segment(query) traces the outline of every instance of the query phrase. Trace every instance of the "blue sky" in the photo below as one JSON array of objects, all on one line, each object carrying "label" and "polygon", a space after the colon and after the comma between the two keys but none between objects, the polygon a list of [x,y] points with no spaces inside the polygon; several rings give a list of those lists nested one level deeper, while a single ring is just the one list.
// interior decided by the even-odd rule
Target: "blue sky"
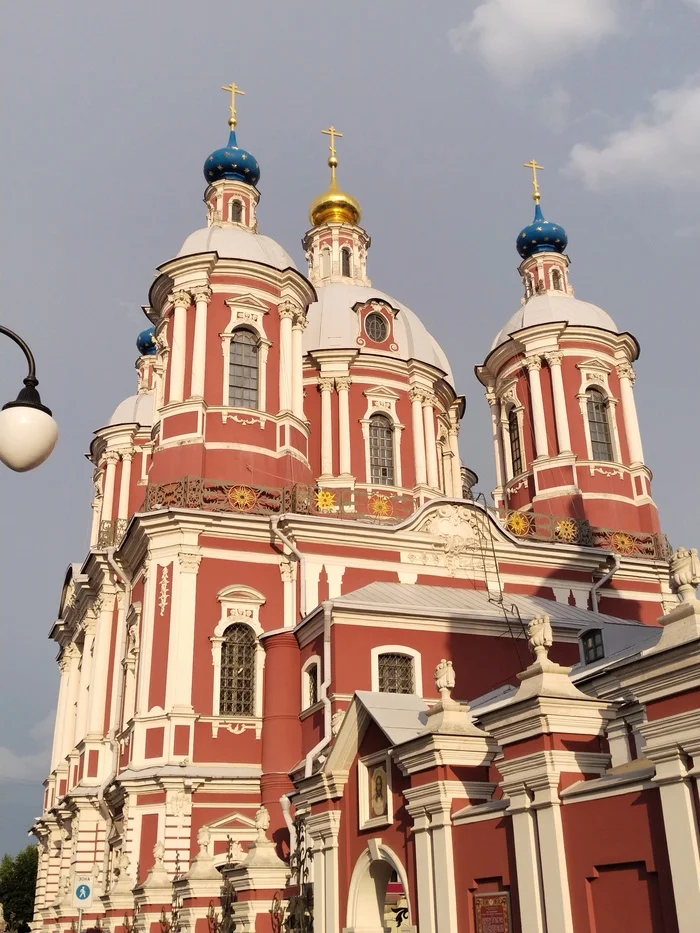
[{"label": "blue sky", "polygon": [[[202,162],[227,137],[227,99],[219,87],[233,79],[247,91],[239,106],[239,139],[261,162],[261,230],[284,244],[302,268],[308,204],[327,184],[327,141],[319,131],[333,122],[346,134],[339,145],[341,183],[361,201],[372,242],[368,271],[375,285],[412,307],[449,353],[459,388],[468,398],[461,453],[488,492],[494,484],[488,408],[473,373],[496,333],[519,305],[521,293],[514,240],[532,212],[530,177],[521,164],[535,156],[545,167],[541,180],[545,212],[568,229],[572,279],[577,296],[601,305],[642,343],[636,389],[644,445],[665,530],[675,544],[698,545],[696,360],[699,332],[695,275],[700,234],[700,80],[696,54],[700,32],[700,0],[496,0],[426,3],[415,0],[354,0],[352,4],[169,0],[111,3],[37,1],[5,5],[0,34],[0,65],[4,87],[1,190],[2,323],[18,329],[36,352],[42,395],[61,425],[61,438],[52,459],[33,474],[0,473],[0,839],[0,853],[26,844],[25,830],[38,812],[57,693],[54,645],[47,640],[67,563],[84,559],[90,525],[91,469],[82,456],[94,431],[135,387],[135,336],[146,323],[141,311],[156,266],[173,256],[187,235],[204,223]],[[0,401],[15,397],[24,374],[21,353],[5,340],[0,371]]]}]

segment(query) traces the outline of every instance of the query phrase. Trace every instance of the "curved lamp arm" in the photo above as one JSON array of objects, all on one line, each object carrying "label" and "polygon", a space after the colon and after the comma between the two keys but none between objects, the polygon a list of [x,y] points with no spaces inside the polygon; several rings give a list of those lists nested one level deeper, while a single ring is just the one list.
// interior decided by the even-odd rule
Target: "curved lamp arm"
[{"label": "curved lamp arm", "polygon": [[35,360],[31,350],[25,341],[17,333],[0,324],[0,333],[5,335],[15,342],[23,351],[28,365],[28,376],[23,380],[25,388],[20,391],[16,400],[7,403],[3,406],[3,410],[9,408],[20,406],[37,408],[49,415],[53,414],[51,410],[42,404],[37,388],[38,384]]}]

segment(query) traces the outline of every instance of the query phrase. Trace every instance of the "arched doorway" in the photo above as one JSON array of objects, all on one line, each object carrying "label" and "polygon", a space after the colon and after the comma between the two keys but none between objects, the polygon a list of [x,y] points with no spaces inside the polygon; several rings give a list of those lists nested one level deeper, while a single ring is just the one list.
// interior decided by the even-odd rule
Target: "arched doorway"
[{"label": "arched doorway", "polygon": [[369,847],[360,855],[353,871],[349,889],[347,912],[347,924],[342,933],[411,933],[416,930],[412,923],[412,917],[408,893],[408,881],[404,867],[393,851],[373,840]]}]

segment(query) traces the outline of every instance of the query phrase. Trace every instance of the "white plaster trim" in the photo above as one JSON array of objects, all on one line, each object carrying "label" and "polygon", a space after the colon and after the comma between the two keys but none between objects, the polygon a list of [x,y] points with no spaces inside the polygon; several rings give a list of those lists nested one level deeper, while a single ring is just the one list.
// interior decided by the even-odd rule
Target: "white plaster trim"
[{"label": "white plaster trim", "polygon": [[[259,620],[260,607],[267,601],[262,594],[250,587],[242,584],[234,584],[220,591],[217,598],[221,604],[221,617],[209,639],[212,645],[212,662],[214,670],[213,683],[212,713],[215,718],[221,716],[223,727],[232,722],[254,722],[252,717],[237,717],[230,714],[220,714],[221,651],[226,629],[233,624],[242,623],[250,627],[257,637],[255,665],[255,698],[254,717],[261,720],[263,705],[263,680],[265,652],[258,639],[264,632]],[[259,727],[256,723],[256,735],[259,731]]]},{"label": "white plaster trim", "polygon": [[[389,751],[382,751],[359,759],[357,764],[358,774],[358,811],[359,829],[363,830],[392,825],[394,816],[393,809],[391,761]],[[380,816],[375,816],[370,813],[368,804],[369,788],[369,769],[378,764],[383,764],[386,776],[387,814]]]},{"label": "white plaster trim", "polygon": [[[319,704],[321,680],[321,658],[317,655],[312,655],[305,663],[302,668],[301,685],[301,707],[302,713],[312,709]],[[309,696],[310,681],[309,672],[314,665],[317,669],[317,677],[316,681],[317,687],[317,702],[310,706],[308,700]]]},{"label": "white plaster trim", "polygon": [[423,697],[422,684],[422,657],[420,652],[405,645],[387,644],[374,647],[371,650],[371,688],[373,692],[379,692],[379,657],[384,654],[395,653],[410,656],[413,660],[413,668],[414,694],[420,697]]}]

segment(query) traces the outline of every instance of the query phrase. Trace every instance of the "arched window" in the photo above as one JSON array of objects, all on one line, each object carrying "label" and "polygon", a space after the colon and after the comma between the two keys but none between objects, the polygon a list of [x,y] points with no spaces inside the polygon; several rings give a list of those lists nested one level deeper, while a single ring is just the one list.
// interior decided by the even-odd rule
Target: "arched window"
[{"label": "arched window", "polygon": [[415,693],[414,658],[409,655],[392,652],[378,655],[378,682],[379,692],[406,694]]},{"label": "arched window", "polygon": [[341,275],[348,277],[352,276],[351,254],[350,250],[344,247],[341,251]]},{"label": "arched window", "polygon": [[605,657],[602,633],[600,629],[592,629],[582,634],[581,639],[585,665]]},{"label": "arched window", "polygon": [[230,215],[231,222],[238,223],[242,222],[243,218],[243,206],[242,202],[236,199],[232,199],[229,203]]},{"label": "arched window", "polygon": [[508,422],[512,468],[513,476],[516,476],[523,472],[523,462],[518,415],[515,408],[511,407],[508,417]]},{"label": "arched window", "polygon": [[319,699],[319,665],[317,661],[312,661],[304,667],[302,674],[302,709],[306,709],[315,705]]},{"label": "arched window", "polygon": [[321,268],[321,277],[329,277],[330,275],[331,259],[330,250],[326,248],[321,251],[321,260],[320,264]]},{"label": "arched window", "polygon": [[370,483],[390,486],[394,484],[394,435],[392,423],[389,418],[383,415],[373,415],[370,420],[369,431],[370,461]]},{"label": "arched window", "polygon": [[555,269],[551,273],[552,288],[559,291],[563,290],[562,285],[562,276],[560,271]]},{"label": "arched window", "polygon": [[526,280],[526,298],[532,297],[535,290],[533,277],[531,275],[527,275]]},{"label": "arched window", "polygon": [[221,648],[220,686],[220,700],[219,709],[221,715],[231,714],[243,716],[255,716],[256,683],[256,636],[250,627],[240,622],[226,628]]},{"label": "arched window", "polygon": [[586,393],[587,399],[587,412],[592,451],[593,460],[613,461],[613,449],[610,426],[608,401],[606,397],[599,389],[589,388]]},{"label": "arched window", "polygon": [[229,370],[229,393],[228,404],[233,407],[258,408],[258,381],[259,373],[258,350],[258,335],[247,329],[241,328],[234,331],[232,337],[230,345]]}]

